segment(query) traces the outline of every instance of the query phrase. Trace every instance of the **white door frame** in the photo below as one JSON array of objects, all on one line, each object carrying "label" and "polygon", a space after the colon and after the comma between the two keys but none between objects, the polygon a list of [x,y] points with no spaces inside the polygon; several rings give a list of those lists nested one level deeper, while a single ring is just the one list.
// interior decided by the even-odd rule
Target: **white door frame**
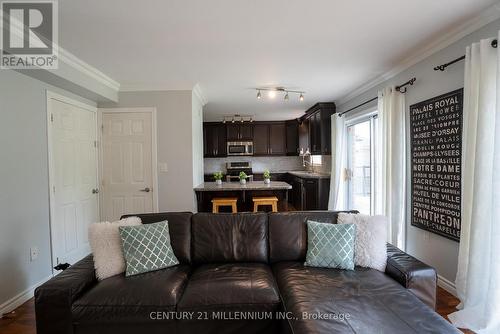
[{"label": "white door frame", "polygon": [[[54,92],[46,89],[46,105],[47,127],[48,155],[48,167],[49,189],[48,188],[49,196],[49,221],[50,237],[51,259],[51,270],[54,275],[55,270],[52,268],[56,265],[54,262],[56,258],[55,249],[53,242],[55,240],[52,217],[55,217],[54,194],[52,190],[54,186],[53,163],[52,133],[50,102],[52,99],[78,107],[92,112],[97,113],[97,107]],[[97,203],[98,207],[97,210],[100,220],[100,199]],[[98,130],[96,121],[96,136],[98,136]],[[97,167],[97,175],[99,175],[99,164]],[[98,178],[95,183],[98,184]]]},{"label": "white door frame", "polygon": [[[152,121],[152,129],[151,134],[152,138],[152,160],[151,164],[152,172],[153,192],[152,190],[153,198],[153,212],[158,212],[159,210],[158,188],[157,157],[157,109],[154,107],[135,107],[133,108],[98,108],[97,113],[98,132],[99,152],[98,156],[99,166],[99,186],[102,187],[103,171],[103,147],[102,142],[103,128],[102,117],[103,113],[150,113]],[[101,211],[104,207],[102,203],[104,196],[99,197]],[[102,212],[100,212],[102,217],[104,216]]]}]

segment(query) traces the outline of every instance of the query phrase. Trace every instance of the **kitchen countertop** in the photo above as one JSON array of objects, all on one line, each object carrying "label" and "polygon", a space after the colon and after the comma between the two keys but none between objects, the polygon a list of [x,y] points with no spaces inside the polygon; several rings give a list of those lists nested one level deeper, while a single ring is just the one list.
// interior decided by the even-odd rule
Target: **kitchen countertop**
[{"label": "kitchen countertop", "polygon": [[329,178],[332,176],[328,173],[319,173],[315,172],[299,171],[289,171],[288,173],[295,176],[302,178],[309,178],[320,179]]},{"label": "kitchen countertop", "polygon": [[[299,171],[270,171],[271,176],[274,174],[284,174],[288,173],[295,176],[302,178],[309,178],[320,179],[329,178],[331,177],[330,173],[323,173],[303,171],[297,170]],[[254,171],[253,175],[259,174],[263,174],[263,172],[259,171]],[[204,174],[207,175],[212,176],[213,174],[214,173],[210,173],[208,174]]]},{"label": "kitchen countertop", "polygon": [[291,185],[285,182],[279,181],[272,181],[268,184],[266,184],[262,181],[251,181],[253,182],[248,182],[244,185],[242,185],[238,182],[223,182],[222,185],[218,185],[214,182],[205,182],[201,184],[194,188],[194,191],[235,191],[258,190],[287,190],[292,189]]}]

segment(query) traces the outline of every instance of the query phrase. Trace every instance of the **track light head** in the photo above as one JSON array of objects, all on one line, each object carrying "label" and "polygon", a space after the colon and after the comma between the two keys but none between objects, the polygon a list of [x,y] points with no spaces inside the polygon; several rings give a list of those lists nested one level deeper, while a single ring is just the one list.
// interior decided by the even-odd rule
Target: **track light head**
[{"label": "track light head", "polygon": [[287,91],[284,97],[284,100],[287,101],[289,100],[289,95]]},{"label": "track light head", "polygon": [[257,97],[257,99],[261,99],[262,95],[261,96],[261,92],[262,91],[258,90]]},{"label": "track light head", "polygon": [[302,93],[301,93],[299,97],[299,101],[302,101],[300,102],[304,101],[304,97]]}]

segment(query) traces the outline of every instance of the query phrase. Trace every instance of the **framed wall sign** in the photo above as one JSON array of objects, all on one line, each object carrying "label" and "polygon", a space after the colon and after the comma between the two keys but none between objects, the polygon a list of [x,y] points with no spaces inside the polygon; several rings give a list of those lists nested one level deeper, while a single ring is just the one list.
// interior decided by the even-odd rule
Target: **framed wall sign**
[{"label": "framed wall sign", "polygon": [[461,169],[463,102],[463,88],[410,106],[411,165],[411,225],[440,235],[456,241],[460,240],[461,216]]}]

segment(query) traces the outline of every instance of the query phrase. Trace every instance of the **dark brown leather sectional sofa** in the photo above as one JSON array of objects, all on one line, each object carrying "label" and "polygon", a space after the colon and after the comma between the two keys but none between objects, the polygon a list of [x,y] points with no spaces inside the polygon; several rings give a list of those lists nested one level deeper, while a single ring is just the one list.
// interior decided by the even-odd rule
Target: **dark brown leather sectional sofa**
[{"label": "dark brown leather sectional sofa", "polygon": [[172,246],[180,264],[174,267],[126,278],[122,274],[98,282],[95,276],[92,257],[88,256],[39,287],[35,293],[37,334],[131,333],[339,333],[457,333],[456,329],[434,311],[436,299],[436,271],[430,267],[388,244],[388,262],[385,274],[376,270],[358,267],[353,271],[307,267],[303,265],[307,249],[307,234],[306,223],[308,219],[330,223],[336,223],[337,212],[312,212],[217,214],[166,213],[137,215],[146,223],[169,220]]}]

